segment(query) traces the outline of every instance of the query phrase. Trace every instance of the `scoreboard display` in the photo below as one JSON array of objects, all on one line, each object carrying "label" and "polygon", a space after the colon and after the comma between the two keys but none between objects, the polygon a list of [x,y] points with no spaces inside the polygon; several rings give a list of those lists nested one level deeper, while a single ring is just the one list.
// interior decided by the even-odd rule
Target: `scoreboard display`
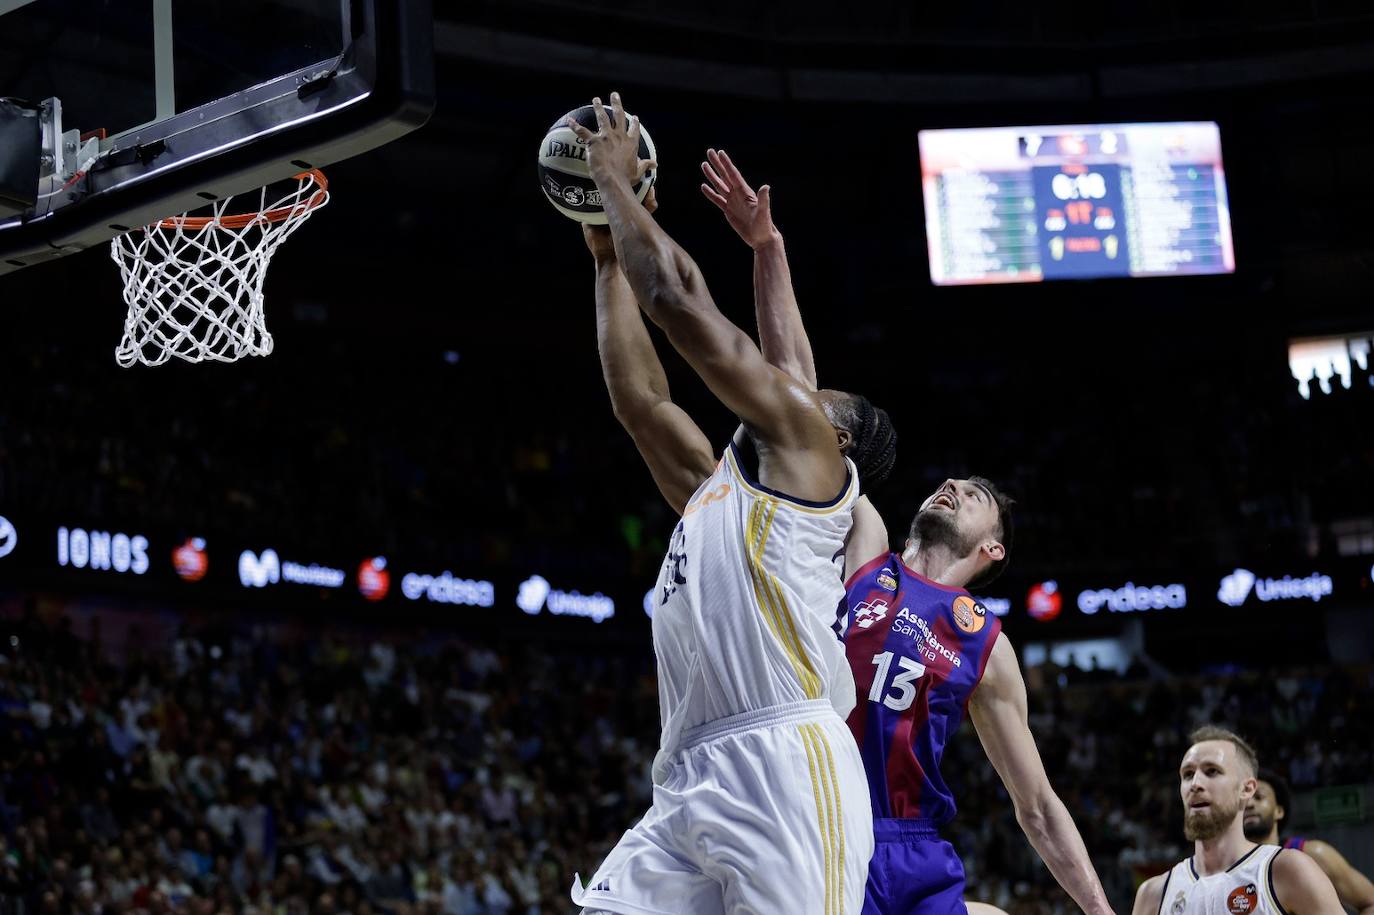
[{"label": "scoreboard display", "polygon": [[1214,121],[926,130],[918,133],[931,278],[936,285],[1024,282],[1061,279],[1231,273],[1235,264],[1219,131]]}]

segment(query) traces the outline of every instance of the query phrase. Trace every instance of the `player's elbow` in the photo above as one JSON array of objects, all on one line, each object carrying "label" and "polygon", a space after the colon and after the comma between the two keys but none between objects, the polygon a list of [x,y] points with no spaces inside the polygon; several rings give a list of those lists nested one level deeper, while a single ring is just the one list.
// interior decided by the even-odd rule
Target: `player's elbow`
[{"label": "player's elbow", "polygon": [[660,401],[642,392],[621,391],[618,395],[614,390],[611,397],[613,414],[622,427],[633,437],[640,435],[654,422],[655,409]]},{"label": "player's elbow", "polygon": [[1014,803],[1017,821],[1026,836],[1034,843],[1051,838],[1053,825],[1053,796],[1038,792],[1035,796]]},{"label": "player's elbow", "polygon": [[674,329],[697,320],[702,311],[703,301],[700,291],[703,287],[699,269],[689,256],[670,248],[654,259],[645,279],[646,290],[642,301],[646,310],[654,321],[670,332]]}]

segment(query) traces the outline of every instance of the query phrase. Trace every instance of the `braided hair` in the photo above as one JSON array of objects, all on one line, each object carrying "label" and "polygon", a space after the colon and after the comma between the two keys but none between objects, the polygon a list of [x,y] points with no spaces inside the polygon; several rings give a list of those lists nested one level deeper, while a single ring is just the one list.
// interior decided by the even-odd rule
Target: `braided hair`
[{"label": "braided hair", "polygon": [[850,433],[851,441],[845,454],[857,467],[861,485],[866,493],[881,487],[891,474],[896,458],[897,433],[887,412],[874,406],[865,396],[850,393],[833,402],[832,422]]}]

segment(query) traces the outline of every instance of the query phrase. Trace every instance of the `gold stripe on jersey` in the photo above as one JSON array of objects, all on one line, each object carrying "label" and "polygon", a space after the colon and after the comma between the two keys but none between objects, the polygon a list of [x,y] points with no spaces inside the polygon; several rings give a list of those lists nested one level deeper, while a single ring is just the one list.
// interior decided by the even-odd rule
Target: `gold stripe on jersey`
[{"label": "gold stripe on jersey", "polygon": [[[793,653],[799,658],[807,673],[808,680],[803,680],[804,691],[809,699],[818,699],[821,695],[821,685],[819,676],[816,672],[809,656],[804,649],[796,628],[795,620],[777,577],[770,574],[768,578],[773,590],[776,601],[781,608],[781,616],[791,643]],[[806,685],[809,679],[810,687]]]},{"label": "gold stripe on jersey", "polygon": [[[768,572],[765,583],[771,585],[781,619],[789,636],[793,654],[807,674],[802,680],[804,694],[810,699],[819,699],[822,694],[822,682],[811,657],[799,637],[795,618],[778,577]],[[778,507],[778,500],[772,500],[769,521],[770,525]],[[763,552],[761,547],[759,555],[762,564]]]},{"label": "gold stripe on jersey", "polygon": [[811,729],[813,725],[802,725],[798,728],[806,751],[817,809],[817,819],[823,852],[824,894],[824,915],[829,915],[836,910],[833,901],[836,896],[834,873],[835,856],[833,852],[834,835],[830,820],[831,816],[830,794],[825,782],[824,767],[820,759],[820,747],[814,744],[814,734]]},{"label": "gold stripe on jersey", "polygon": [[[783,496],[786,505],[793,510],[816,515],[830,515],[846,506],[852,493],[858,482],[856,473],[848,470],[846,465],[848,481],[845,490],[834,500],[834,504],[826,507],[814,507],[801,504],[789,497]],[[725,456],[735,476],[743,488],[756,498],[766,500],[771,499],[776,501],[778,497],[772,493],[759,489],[746,475],[735,460],[733,449],[726,448]]]},{"label": "gold stripe on jersey", "polygon": [[751,508],[746,539],[751,578],[756,598],[775,637],[784,649],[805,696],[809,699],[818,699],[821,695],[821,681],[803,647],[797,633],[796,627],[779,581],[763,566],[763,557],[771,527],[778,508],[777,499],[762,499],[755,501]]},{"label": "gold stripe on jersey", "polygon": [[756,599],[770,630],[787,655],[794,672],[808,698],[813,698],[807,688],[804,668],[799,664],[799,660],[784,636],[777,608],[767,584],[767,574],[761,559],[771,529],[772,515],[767,513],[767,503],[756,500],[751,507],[746,539],[750,576]]},{"label": "gold stripe on jersey", "polygon": [[846,842],[839,782],[836,772],[832,748],[825,733],[818,726],[813,724],[816,736],[824,747],[829,779],[834,798],[835,812],[835,820],[838,834],[837,841],[838,861],[836,867],[838,876],[837,887],[837,910],[843,909],[844,862],[844,850]]}]

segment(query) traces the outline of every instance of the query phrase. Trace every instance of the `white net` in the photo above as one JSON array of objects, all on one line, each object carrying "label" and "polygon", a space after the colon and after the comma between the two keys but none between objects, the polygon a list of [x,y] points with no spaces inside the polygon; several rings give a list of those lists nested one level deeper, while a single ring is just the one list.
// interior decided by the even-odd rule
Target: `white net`
[{"label": "white net", "polygon": [[211,217],[173,217],[116,237],[111,244],[111,256],[121,269],[128,312],[123,337],[116,351],[116,359],[123,368],[139,363],[151,366],[163,364],[173,357],[194,363],[211,360],[230,363],[246,356],[265,356],[272,352],[273,340],[265,325],[262,289],[267,268],[276,249],[319,207],[328,202],[327,182],[317,170],[296,176],[296,188],[269,205],[266,187],[260,192],[259,211],[226,216],[233,196],[213,203]]}]

